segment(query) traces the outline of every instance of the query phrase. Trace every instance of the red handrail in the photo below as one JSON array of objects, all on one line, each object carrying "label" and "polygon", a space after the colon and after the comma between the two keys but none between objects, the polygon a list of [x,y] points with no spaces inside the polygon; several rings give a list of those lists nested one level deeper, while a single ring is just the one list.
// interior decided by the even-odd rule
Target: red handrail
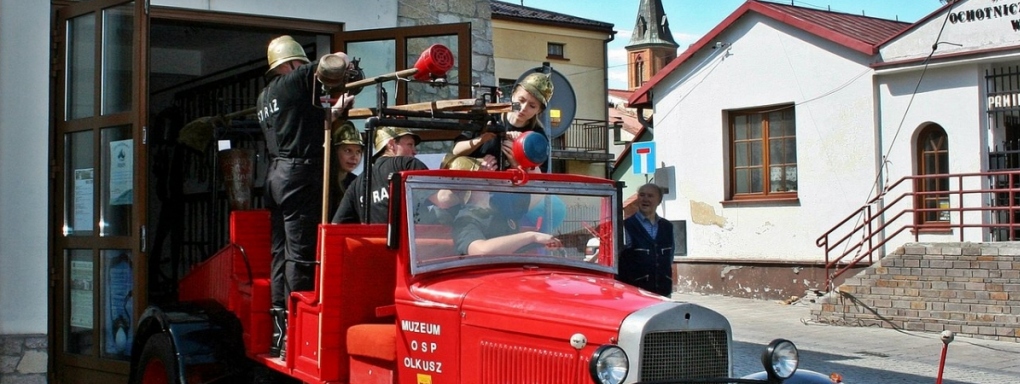
[{"label": "red handrail", "polygon": [[[1008,231],[1008,239],[992,239],[988,232],[982,231],[981,241],[1013,240],[1020,225],[1020,215],[1015,221],[1012,214],[1020,214],[1020,205],[1015,200],[1020,197],[1020,170],[952,174],[942,174],[904,177],[884,188],[883,192],[849,215],[817,239],[816,244],[825,253],[826,287],[831,292],[833,280],[866,259],[873,263],[873,255],[899,234],[909,229],[914,233],[914,241],[918,241],[920,232],[926,230],[958,230],[961,243],[965,239],[964,228],[991,228]],[[957,197],[955,206],[932,208],[921,207],[920,200],[926,196],[937,196],[950,201],[951,196]],[[946,190],[927,191],[918,189],[922,182],[931,180],[946,181]],[[923,218],[927,212],[948,213],[949,221],[925,222]],[[906,181],[911,182],[908,190],[890,200],[887,194],[896,190]],[[996,222],[997,213],[1007,212],[1006,222]],[[902,205],[907,198],[910,206],[897,212],[893,210]],[[982,187],[969,189],[965,188],[965,181]],[[995,204],[997,198],[1006,197],[1006,204]],[[897,221],[904,217],[912,219],[905,224]],[[981,212],[983,215],[965,215],[966,212]],[[949,180],[955,180],[955,189],[950,186]],[[965,199],[966,195],[977,195],[977,198]],[[978,222],[973,222],[975,216],[979,217]],[[836,233],[845,233],[842,237]],[[842,246],[843,252],[837,251]],[[848,261],[843,260],[852,255]]]}]

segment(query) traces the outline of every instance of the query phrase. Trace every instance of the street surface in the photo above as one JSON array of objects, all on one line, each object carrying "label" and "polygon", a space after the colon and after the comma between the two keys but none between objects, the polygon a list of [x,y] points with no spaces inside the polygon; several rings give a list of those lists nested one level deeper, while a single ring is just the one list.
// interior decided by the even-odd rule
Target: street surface
[{"label": "street surface", "polygon": [[[943,345],[939,334],[903,331],[870,327],[843,327],[810,322],[810,304],[787,304],[777,301],[744,299],[725,296],[682,293],[674,293],[673,300],[697,303],[721,313],[731,322],[734,342],[733,372],[737,377],[763,370],[760,361],[761,352],[772,339],[783,338],[793,341],[800,351],[800,367],[828,375],[834,372],[841,374],[845,384],[877,383],[890,384],[935,384]],[[949,345],[943,379],[943,384],[993,384],[1020,383],[1020,343],[958,337]]]}]

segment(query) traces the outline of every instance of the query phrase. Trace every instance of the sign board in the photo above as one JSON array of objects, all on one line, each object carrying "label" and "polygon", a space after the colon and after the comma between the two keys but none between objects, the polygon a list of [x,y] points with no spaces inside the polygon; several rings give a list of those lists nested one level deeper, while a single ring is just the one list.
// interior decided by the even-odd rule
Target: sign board
[{"label": "sign board", "polygon": [[631,154],[634,174],[653,174],[655,170],[655,142],[633,142],[631,148]]}]

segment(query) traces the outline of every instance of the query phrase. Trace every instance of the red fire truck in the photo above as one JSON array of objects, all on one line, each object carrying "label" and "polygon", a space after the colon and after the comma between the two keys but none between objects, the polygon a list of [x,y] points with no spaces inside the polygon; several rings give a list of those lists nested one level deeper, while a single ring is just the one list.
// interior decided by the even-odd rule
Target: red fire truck
[{"label": "red fire truck", "polygon": [[[723,315],[693,303],[675,302],[614,280],[622,238],[620,186],[612,180],[568,174],[530,173],[518,169],[503,172],[439,170],[405,172],[390,176],[390,219],[384,223],[319,225],[315,288],[290,295],[285,359],[270,357],[270,227],[268,210],[243,210],[230,213],[229,243],[181,279],[176,304],[149,307],[137,324],[131,358],[131,383],[307,382],[364,384],[625,383],[739,382],[744,383],[830,383],[827,376],[798,368],[797,348],[787,340],[774,340],[762,354],[763,371],[744,378],[733,378],[731,326]],[[436,208],[428,198],[442,192],[486,202],[508,219],[509,228],[555,235],[561,246],[526,247],[512,252],[482,255],[465,252],[457,225],[460,212],[477,207]],[[485,129],[487,109],[454,112],[428,111],[426,119],[414,113],[380,106],[366,123],[369,144],[375,126],[439,129]],[[586,258],[585,247],[591,238],[598,239],[598,256]]]}]

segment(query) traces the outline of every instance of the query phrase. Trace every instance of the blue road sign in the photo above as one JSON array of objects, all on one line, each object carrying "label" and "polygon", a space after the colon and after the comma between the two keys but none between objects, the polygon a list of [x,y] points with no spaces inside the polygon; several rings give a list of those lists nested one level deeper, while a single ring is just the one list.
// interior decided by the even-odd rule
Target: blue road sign
[{"label": "blue road sign", "polygon": [[655,170],[655,143],[651,141],[649,142],[638,142],[632,143],[631,150],[633,169],[633,174],[652,174]]}]

